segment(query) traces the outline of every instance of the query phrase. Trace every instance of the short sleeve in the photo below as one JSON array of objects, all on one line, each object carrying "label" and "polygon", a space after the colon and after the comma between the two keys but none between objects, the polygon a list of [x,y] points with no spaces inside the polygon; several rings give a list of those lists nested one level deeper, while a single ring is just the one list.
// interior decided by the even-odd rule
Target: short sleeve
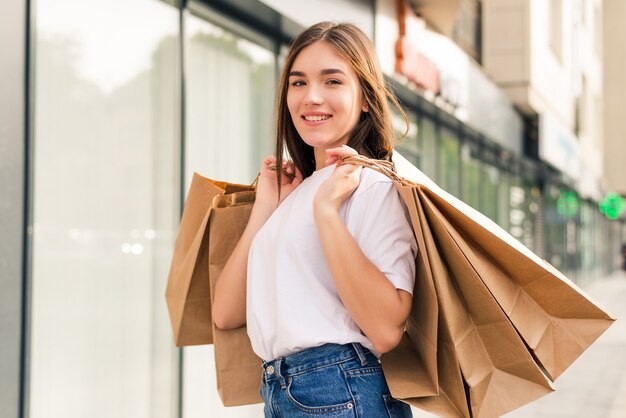
[{"label": "short sleeve", "polygon": [[346,226],[363,252],[368,258],[391,282],[398,289],[404,290],[412,294],[415,280],[415,261],[418,249],[414,234],[404,205],[394,183],[387,178],[378,173],[371,172],[369,181],[357,188],[351,198],[346,213]]}]

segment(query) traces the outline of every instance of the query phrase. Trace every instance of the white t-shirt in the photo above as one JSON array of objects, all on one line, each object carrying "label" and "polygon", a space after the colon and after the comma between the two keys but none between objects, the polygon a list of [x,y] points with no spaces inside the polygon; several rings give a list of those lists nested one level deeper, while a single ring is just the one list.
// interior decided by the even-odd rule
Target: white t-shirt
[{"label": "white t-shirt", "polygon": [[[372,343],[361,331],[340,299],[326,260],[313,215],[313,199],[319,187],[334,172],[335,164],[316,171],[287,196],[257,233],[250,247],[247,270],[247,295],[246,302],[247,330],[254,352],[265,361],[308,348],[330,343],[344,344],[358,341],[380,358],[380,353],[375,351]],[[415,277],[415,258],[417,254],[417,244],[404,206],[393,182],[385,176],[371,169],[363,168],[359,186],[340,208],[340,216],[362,251],[395,286],[412,294]]]}]

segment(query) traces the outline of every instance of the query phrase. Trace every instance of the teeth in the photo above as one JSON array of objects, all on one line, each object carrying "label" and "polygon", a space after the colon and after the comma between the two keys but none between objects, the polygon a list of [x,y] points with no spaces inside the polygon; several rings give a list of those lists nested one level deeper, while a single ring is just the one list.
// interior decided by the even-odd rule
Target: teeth
[{"label": "teeth", "polygon": [[310,121],[320,121],[329,119],[332,116],[330,115],[327,115],[323,116],[304,116],[305,120]]}]

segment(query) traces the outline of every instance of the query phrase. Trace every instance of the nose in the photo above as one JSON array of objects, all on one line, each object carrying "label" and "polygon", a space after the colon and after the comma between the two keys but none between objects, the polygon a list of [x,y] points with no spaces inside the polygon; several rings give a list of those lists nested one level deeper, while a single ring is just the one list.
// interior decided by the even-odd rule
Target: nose
[{"label": "nose", "polygon": [[323,97],[320,90],[320,87],[314,83],[310,83],[307,87],[306,93],[304,99],[304,105],[318,105],[323,103]]}]

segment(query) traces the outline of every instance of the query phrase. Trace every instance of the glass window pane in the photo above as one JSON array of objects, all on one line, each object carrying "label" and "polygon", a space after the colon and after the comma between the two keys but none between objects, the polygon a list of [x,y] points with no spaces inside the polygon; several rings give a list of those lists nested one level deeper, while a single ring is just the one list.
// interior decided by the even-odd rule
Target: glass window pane
[{"label": "glass window pane", "polygon": [[482,173],[481,180],[482,186],[481,190],[482,196],[481,200],[480,211],[491,219],[497,222],[498,194],[498,187],[500,179],[500,174],[498,168],[492,165],[483,162],[481,169]]},{"label": "glass window pane", "polygon": [[463,177],[463,200],[475,209],[480,210],[480,194],[481,172],[481,167],[478,155],[478,147],[471,145],[468,143],[462,147]]},{"label": "glass window pane", "polygon": [[262,158],[274,151],[273,127],[276,57],[272,51],[202,18],[188,13],[185,21],[186,63],[187,67],[186,100],[186,185],[190,184],[194,170],[205,176],[249,185],[259,172]]},{"label": "glass window pane", "polygon": [[174,417],[177,409],[177,351],[173,346],[164,293],[179,215],[180,173],[179,131],[178,10],[157,0],[111,1],[40,0],[35,3],[36,24],[35,37],[34,203],[29,410],[31,418]]},{"label": "glass window pane", "polygon": [[[395,137],[397,138],[397,147],[399,152],[409,161],[419,167],[422,156],[418,146],[418,126],[413,113],[407,111],[406,114],[409,121],[408,132],[407,131],[407,125],[404,119],[394,107],[392,107],[392,119]],[[406,132],[406,136],[402,137]]]},{"label": "glass window pane", "polygon": [[460,196],[460,183],[459,185],[460,173],[459,142],[455,134],[444,127],[441,131],[439,153],[439,185],[448,192],[458,197]]},{"label": "glass window pane", "polygon": [[509,197],[510,177],[509,173],[501,170],[499,172],[499,181],[497,185],[497,217],[495,220],[500,226],[506,230],[509,228]]},{"label": "glass window pane", "polygon": [[420,127],[420,145],[423,158],[421,159],[419,169],[423,171],[426,175],[435,180],[436,172],[436,133],[434,121],[425,117],[422,117]]}]

